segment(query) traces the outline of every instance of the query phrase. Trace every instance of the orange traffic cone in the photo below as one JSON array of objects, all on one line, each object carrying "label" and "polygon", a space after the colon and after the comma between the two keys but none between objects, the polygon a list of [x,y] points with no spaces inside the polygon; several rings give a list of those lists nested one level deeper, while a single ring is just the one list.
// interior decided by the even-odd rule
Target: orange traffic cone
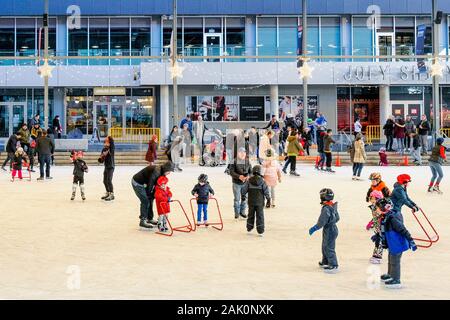
[{"label": "orange traffic cone", "polygon": [[317,167],[319,163],[320,160],[320,156],[318,156],[316,157],[315,166]]},{"label": "orange traffic cone", "polygon": [[341,160],[339,154],[338,154],[336,158],[335,165],[337,167],[341,167]]},{"label": "orange traffic cone", "polygon": [[403,166],[409,166],[409,159],[407,155],[405,155],[403,161]]}]

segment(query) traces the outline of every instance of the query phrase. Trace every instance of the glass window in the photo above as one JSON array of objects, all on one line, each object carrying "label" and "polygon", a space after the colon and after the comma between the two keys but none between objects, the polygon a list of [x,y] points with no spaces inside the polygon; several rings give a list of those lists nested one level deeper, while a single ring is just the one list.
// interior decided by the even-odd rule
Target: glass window
[{"label": "glass window", "polygon": [[[89,21],[89,56],[108,56],[108,19],[104,18],[90,18]],[[89,61],[90,65],[107,65],[109,60],[102,59],[90,59]]]},{"label": "glass window", "polygon": [[298,19],[294,18],[280,17],[278,21],[279,21],[279,49],[278,51],[279,55],[296,55],[297,45],[297,29]]},{"label": "glass window", "polygon": [[[184,51],[186,55],[195,56],[199,56],[203,55],[203,18],[184,18]],[[191,60],[194,61],[199,62],[202,60]]]},{"label": "glass window", "polygon": [[[88,23],[86,18],[81,18],[80,23],[80,29],[68,29],[68,56],[88,56]],[[87,60],[82,59],[78,60],[70,59],[72,60],[68,60],[70,64],[87,64]]]},{"label": "glass window", "polygon": [[150,55],[151,39],[150,40],[151,30],[151,20],[147,18],[131,18],[131,43],[132,55],[139,55],[143,54],[146,55]]},{"label": "glass window", "polygon": [[[308,18],[308,24],[307,22],[308,28],[307,51],[308,56],[309,55],[319,55],[319,18],[315,17],[310,17],[312,18]],[[300,23],[302,23],[302,20],[300,20]]]},{"label": "glass window", "polygon": [[[34,98],[32,110],[32,114],[37,115],[35,114],[40,114],[40,118],[42,122],[44,119],[44,90],[42,89],[34,89]],[[53,117],[53,89],[49,88],[49,123],[52,121]]]},{"label": "glass window", "polygon": [[[341,51],[340,32],[340,17],[321,18],[321,55],[340,55]],[[327,61],[332,61],[332,60],[336,61],[336,59],[327,59]]]},{"label": "glass window", "polygon": [[[170,55],[170,47],[172,35],[173,20],[164,19],[163,22],[163,53],[166,57]],[[183,41],[182,34],[182,19],[178,17],[177,26],[177,48],[178,54],[182,54],[182,39]]]},{"label": "glass window", "polygon": [[[17,18],[16,21],[16,56],[31,56],[35,55],[36,51],[36,36],[35,32],[36,28],[36,20],[33,18]],[[34,64],[34,60],[18,60],[17,63],[20,64]]]},{"label": "glass window", "polygon": [[373,55],[373,30],[367,27],[367,19],[370,17],[354,17],[352,25],[353,25],[353,40],[352,38],[353,49],[352,54],[356,56],[367,55]]},{"label": "glass window", "polygon": [[417,34],[417,30],[418,26],[422,25],[426,25],[427,26],[425,36],[424,53],[427,54],[431,54],[432,52],[432,38],[431,21],[431,17],[427,16],[422,16],[424,17],[416,17],[416,36]]},{"label": "glass window", "polygon": [[444,87],[440,90],[442,90],[442,108],[441,112],[442,126],[444,128],[450,128],[450,87]]},{"label": "glass window", "polygon": [[[129,55],[130,51],[130,28],[129,24],[130,22],[128,18],[110,18],[110,44],[111,56],[124,56]],[[130,59],[111,59],[111,65],[129,64]]]},{"label": "glass window", "polygon": [[377,32],[394,32],[393,17],[381,17],[379,20],[379,24],[381,25],[377,25]]},{"label": "glass window", "polygon": [[66,99],[66,108],[67,112],[66,119],[66,131],[68,135],[75,130],[80,130],[82,134],[87,134],[87,96],[67,96]]},{"label": "glass window", "polygon": [[277,55],[277,25],[276,18],[258,18],[257,21],[258,29],[257,33],[258,37],[257,49],[258,55],[262,56],[267,55]]},{"label": "glass window", "polygon": [[[48,43],[49,55],[55,55],[56,49],[56,19],[54,18],[49,18],[49,41]],[[38,18],[37,21],[37,28],[38,40],[39,42],[39,32],[42,27],[43,29],[43,25],[42,18]],[[41,32],[42,34],[41,38],[41,42],[40,44],[38,43],[38,48],[44,49],[44,32],[42,28]]]},{"label": "glass window", "polygon": [[222,19],[220,18],[205,18],[205,32],[208,33],[221,33],[222,31]]},{"label": "glass window", "polygon": [[[6,19],[0,18],[0,56],[14,56],[14,19]],[[14,60],[0,60],[0,65],[10,65],[14,64]]]},{"label": "glass window", "polygon": [[226,18],[226,35],[225,39],[226,51],[228,55],[245,55],[245,18]]},{"label": "glass window", "polygon": [[[414,17],[395,17],[395,35],[396,55],[406,55],[406,56],[414,54],[415,34],[414,27],[415,22],[414,21]],[[403,61],[407,61],[410,59],[400,59]]]}]

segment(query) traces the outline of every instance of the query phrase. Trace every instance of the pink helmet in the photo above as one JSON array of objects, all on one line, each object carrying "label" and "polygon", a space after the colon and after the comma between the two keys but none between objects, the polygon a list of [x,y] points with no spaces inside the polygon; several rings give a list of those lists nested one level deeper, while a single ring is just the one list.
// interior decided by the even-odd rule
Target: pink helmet
[{"label": "pink helmet", "polygon": [[384,197],[381,191],[375,190],[374,190],[370,193],[370,197],[372,197],[376,199],[376,200],[384,198]]}]

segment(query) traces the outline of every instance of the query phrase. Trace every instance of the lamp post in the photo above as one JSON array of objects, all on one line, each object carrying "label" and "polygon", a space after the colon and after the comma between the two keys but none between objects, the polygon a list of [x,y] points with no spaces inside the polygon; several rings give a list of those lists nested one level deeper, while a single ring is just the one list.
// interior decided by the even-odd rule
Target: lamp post
[{"label": "lamp post", "polygon": [[[302,49],[303,61],[303,65],[307,63],[306,59],[307,51],[307,0],[302,0]],[[308,79],[307,75],[302,77],[303,81],[303,128],[307,128],[308,110]]]},{"label": "lamp post", "polygon": [[[432,90],[433,112],[433,138],[436,139],[440,132],[441,123],[441,112],[439,94],[439,74],[432,74]],[[440,20],[441,18],[438,19],[438,15],[437,0],[432,0],[432,38],[433,60],[432,64],[434,65],[439,64],[439,58],[438,60],[440,43],[439,34],[439,26],[441,22]]]},{"label": "lamp post", "polygon": [[[48,63],[48,22],[49,4],[49,0],[45,0],[45,5],[43,18],[44,36],[44,63]],[[48,83],[49,79],[49,75],[47,72],[44,76],[44,128],[48,128],[49,121],[48,116],[49,118],[49,85]]]},{"label": "lamp post", "polygon": [[[172,30],[173,34],[172,41],[173,39],[173,44],[172,48],[173,52],[171,53],[172,57],[171,62],[172,73],[176,67],[177,61],[177,0],[173,0],[173,26]],[[178,123],[179,110],[178,109],[178,92],[177,75],[172,76],[173,82],[173,121],[174,121],[173,125],[177,125]]]}]

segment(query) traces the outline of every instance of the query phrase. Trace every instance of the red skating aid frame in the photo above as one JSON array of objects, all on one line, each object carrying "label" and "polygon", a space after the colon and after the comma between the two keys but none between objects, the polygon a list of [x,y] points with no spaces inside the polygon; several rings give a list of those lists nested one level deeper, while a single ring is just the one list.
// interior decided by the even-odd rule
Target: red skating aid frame
[{"label": "red skating aid frame", "polygon": [[[215,229],[221,231],[223,230],[223,222],[221,213],[218,201],[216,198],[209,198],[209,200],[213,200],[216,204],[220,221],[221,222],[211,222],[213,223],[208,222],[208,226],[212,226]],[[197,226],[197,222],[195,218],[195,213],[194,209],[193,202],[197,200],[196,198],[192,198],[191,200],[190,198],[190,204],[193,221],[193,230],[191,231],[196,231]],[[202,224],[202,226],[207,226],[203,224]],[[215,227],[218,225],[220,227]]]},{"label": "red skating aid frame", "polygon": [[165,236],[172,236],[174,232],[174,231],[183,232],[187,233],[195,230],[193,228],[188,216],[184,208],[179,200],[174,200],[170,201],[175,203],[175,202],[179,204],[186,218],[188,224],[186,225],[174,227],[171,225],[168,215],[166,218],[170,228],[170,233],[166,233],[158,231],[155,233]]},{"label": "red skating aid frame", "polygon": [[[31,175],[30,164],[26,162],[23,162],[22,167],[22,178],[24,179],[28,179],[28,181],[31,181],[32,179]],[[19,178],[17,177],[13,177],[13,182],[17,179]],[[25,171],[28,172],[28,175],[24,175],[24,173]],[[13,165],[15,164],[14,162]],[[25,168],[26,170],[24,170]]]},{"label": "red skating aid frame", "polygon": [[439,235],[434,227],[431,223],[426,215],[422,209],[420,207],[420,211],[426,220],[429,226],[432,230],[435,236],[431,237],[422,224],[419,220],[415,212],[413,211],[412,213],[414,217],[418,223],[425,234],[426,238],[427,239],[416,238],[412,238],[417,242],[421,242],[424,244],[417,244],[417,247],[424,248],[428,248],[432,246],[434,242],[435,243],[439,241]]}]

